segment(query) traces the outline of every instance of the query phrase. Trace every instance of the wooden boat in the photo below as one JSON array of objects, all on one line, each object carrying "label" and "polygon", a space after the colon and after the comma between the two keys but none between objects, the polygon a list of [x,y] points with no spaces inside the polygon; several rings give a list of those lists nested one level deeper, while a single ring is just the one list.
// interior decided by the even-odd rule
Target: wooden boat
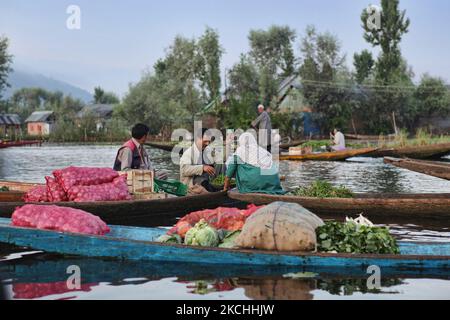
[{"label": "wooden boat", "polygon": [[[158,149],[171,152],[176,144],[171,142],[147,142],[146,145]],[[279,149],[288,149],[292,147],[298,146],[307,141],[303,140],[296,140],[288,143],[283,143],[279,145]]]},{"label": "wooden boat", "polygon": [[374,152],[377,148],[362,148],[364,149],[359,149],[339,151],[333,152],[315,153],[302,155],[297,155],[281,154],[279,158],[280,160],[299,161],[343,161],[349,158],[360,156]]},{"label": "wooden boat", "polygon": [[392,139],[395,138],[395,134],[385,135],[367,135],[349,134],[345,134],[345,138],[351,140],[356,140],[373,141],[377,141],[381,138],[379,137],[384,137],[388,139]]},{"label": "wooden boat", "polygon": [[447,180],[450,180],[450,163],[441,162],[435,161],[430,161],[407,159],[400,159],[388,157],[384,157],[384,161],[386,164],[390,164],[400,168],[406,169],[417,172]]},{"label": "wooden boat", "polygon": [[437,219],[444,225],[450,223],[450,194],[355,194],[355,198],[323,198],[325,199],[286,195],[242,194],[236,191],[229,191],[228,196],[233,199],[258,205],[268,204],[278,201],[297,203],[301,205],[324,218],[338,218],[342,221],[346,216],[362,214],[370,218],[377,218],[392,223],[395,221],[400,221],[405,220],[410,222],[420,220]]},{"label": "wooden boat", "polygon": [[445,143],[443,144],[435,144],[423,146],[417,146],[398,148],[381,148],[370,153],[365,154],[364,156],[371,157],[385,157],[406,158],[421,159],[440,158],[446,155],[450,154],[450,143]]},{"label": "wooden boat", "polygon": [[166,233],[167,229],[155,228],[135,228],[119,226],[111,226],[111,233],[105,236],[92,236],[16,227],[10,225],[10,219],[0,219],[0,242],[23,247],[27,247],[51,253],[80,256],[109,258],[125,260],[156,261],[207,264],[212,265],[243,265],[278,266],[318,267],[322,266],[333,267],[366,267],[374,264],[382,268],[386,267],[407,269],[411,268],[450,269],[450,243],[399,243],[401,254],[397,255],[368,255],[313,253],[302,253],[282,252],[196,247],[172,244],[163,244],[155,242],[158,237]]},{"label": "wooden boat", "polygon": [[6,141],[0,142],[0,149],[14,147],[28,146],[35,145],[41,145],[42,143],[42,141],[35,140],[37,141]]},{"label": "wooden boat", "polygon": [[175,146],[177,144],[170,142],[146,142],[145,145],[158,149],[171,152]]},{"label": "wooden boat", "polygon": [[[83,203],[73,202],[67,202],[51,203],[53,205],[78,208],[99,216],[107,223],[134,226],[159,226],[163,225],[174,224],[177,218],[194,211],[216,208],[220,206],[245,208],[245,204],[235,200],[228,198],[226,192],[219,192],[202,195],[182,197],[172,197],[164,199],[148,200],[121,201],[99,202],[87,202]],[[0,217],[10,218],[16,207],[24,205],[23,198],[24,192],[39,184],[33,183],[28,183],[0,181],[0,186],[8,186],[11,192],[0,192]],[[40,205],[49,203],[36,203]]]}]

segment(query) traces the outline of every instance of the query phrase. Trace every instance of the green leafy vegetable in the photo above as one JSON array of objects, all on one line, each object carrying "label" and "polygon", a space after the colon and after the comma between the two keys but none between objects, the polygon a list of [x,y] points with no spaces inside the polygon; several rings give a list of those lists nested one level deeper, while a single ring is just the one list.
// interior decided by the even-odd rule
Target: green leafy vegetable
[{"label": "green leafy vegetable", "polygon": [[292,194],[298,196],[308,197],[323,198],[353,198],[353,194],[351,190],[343,186],[337,187],[333,187],[329,182],[318,180],[313,183],[308,187],[299,188],[293,191]]},{"label": "green leafy vegetable", "polygon": [[1,186],[3,187],[0,187],[0,192],[6,192],[10,191],[9,187],[5,186]]},{"label": "green leafy vegetable", "polygon": [[219,237],[218,233],[216,229],[208,225],[209,224],[203,219],[198,223],[186,233],[185,240],[185,244],[194,246],[211,247],[217,247],[219,244]]},{"label": "green leafy vegetable", "polygon": [[353,222],[342,223],[338,222],[326,222],[325,225],[316,229],[318,248],[319,252],[327,252],[348,253],[362,254],[366,253],[371,254],[399,254],[399,249],[396,240],[389,232],[389,228],[379,227],[373,227],[357,224]]},{"label": "green leafy vegetable", "polygon": [[236,238],[240,235],[241,231],[242,230],[238,230],[238,231],[231,232],[227,234],[219,246],[221,248],[228,248],[230,249],[235,247],[235,242]]},{"label": "green leafy vegetable", "polygon": [[163,235],[161,236],[156,240],[157,242],[166,243],[180,244],[182,243],[182,239],[181,238],[178,234],[173,234],[175,235]]}]

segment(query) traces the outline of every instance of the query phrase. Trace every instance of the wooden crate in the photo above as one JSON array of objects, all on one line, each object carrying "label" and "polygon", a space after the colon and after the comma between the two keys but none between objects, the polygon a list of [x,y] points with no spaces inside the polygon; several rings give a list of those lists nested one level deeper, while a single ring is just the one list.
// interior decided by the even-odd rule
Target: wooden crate
[{"label": "wooden crate", "polygon": [[154,193],[154,172],[149,170],[131,170],[119,173],[122,175],[125,174],[127,175],[127,179],[128,191],[132,194],[149,194]]}]

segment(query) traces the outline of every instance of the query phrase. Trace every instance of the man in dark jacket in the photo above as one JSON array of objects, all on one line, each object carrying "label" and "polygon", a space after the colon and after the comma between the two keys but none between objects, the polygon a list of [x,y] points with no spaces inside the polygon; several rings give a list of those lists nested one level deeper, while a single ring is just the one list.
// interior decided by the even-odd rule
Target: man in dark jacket
[{"label": "man in dark jacket", "polygon": [[[145,149],[144,145],[147,140],[150,130],[148,126],[144,124],[136,124],[132,129],[132,138],[125,143],[119,150],[116,157],[114,165],[114,170],[119,171],[125,171],[134,169],[149,170],[154,170],[153,166]],[[159,171],[161,172],[155,172],[156,177],[160,179],[167,179],[167,173]]]}]

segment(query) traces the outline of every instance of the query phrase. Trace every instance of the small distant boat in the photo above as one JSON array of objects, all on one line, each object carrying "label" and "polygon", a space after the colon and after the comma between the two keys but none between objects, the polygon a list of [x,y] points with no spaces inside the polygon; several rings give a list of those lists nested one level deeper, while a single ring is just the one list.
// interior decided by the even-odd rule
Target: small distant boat
[{"label": "small distant boat", "polygon": [[372,152],[363,156],[372,157],[389,157],[402,158],[423,159],[440,158],[449,154],[450,154],[450,143],[445,143],[443,144],[434,144],[422,146],[413,146],[397,148],[380,148]]},{"label": "small distant boat", "polygon": [[331,152],[315,153],[301,155],[297,155],[281,154],[279,158],[280,160],[297,161],[343,161],[349,158],[365,155],[373,152],[377,150],[376,148],[364,148],[362,149],[350,149],[342,151]]},{"label": "small distant boat", "polygon": [[35,145],[41,145],[42,143],[42,141],[36,140],[32,141],[4,141],[0,142],[0,149],[14,147],[28,146]]},{"label": "small distant boat", "polygon": [[443,179],[450,180],[450,163],[441,162],[435,161],[430,161],[407,159],[400,159],[388,157],[385,157],[384,160],[385,163],[393,165],[400,168],[406,169],[417,172]]},{"label": "small distant boat", "polygon": [[86,235],[25,228],[10,226],[10,219],[0,219],[0,242],[52,253],[90,257],[110,258],[124,260],[175,262],[216,265],[281,266],[350,268],[355,267],[366,268],[371,265],[375,265],[381,268],[422,269],[447,270],[450,268],[450,243],[421,243],[399,242],[401,255],[382,254],[344,254],[285,252],[197,247],[172,244],[162,244],[154,241],[160,236],[166,233],[167,229],[155,228],[134,228],[119,226],[111,226],[111,233],[105,236],[92,236]]},{"label": "small distant boat", "polygon": [[370,218],[383,218],[392,221],[393,218],[402,219],[407,221],[428,220],[426,219],[437,220],[443,222],[450,222],[450,194],[355,194],[353,198],[316,198],[286,195],[246,194],[242,194],[236,191],[229,191],[228,196],[233,199],[258,205],[269,204],[278,201],[297,203],[301,205],[322,217],[330,217],[342,219],[349,215],[357,215],[361,213]]}]

